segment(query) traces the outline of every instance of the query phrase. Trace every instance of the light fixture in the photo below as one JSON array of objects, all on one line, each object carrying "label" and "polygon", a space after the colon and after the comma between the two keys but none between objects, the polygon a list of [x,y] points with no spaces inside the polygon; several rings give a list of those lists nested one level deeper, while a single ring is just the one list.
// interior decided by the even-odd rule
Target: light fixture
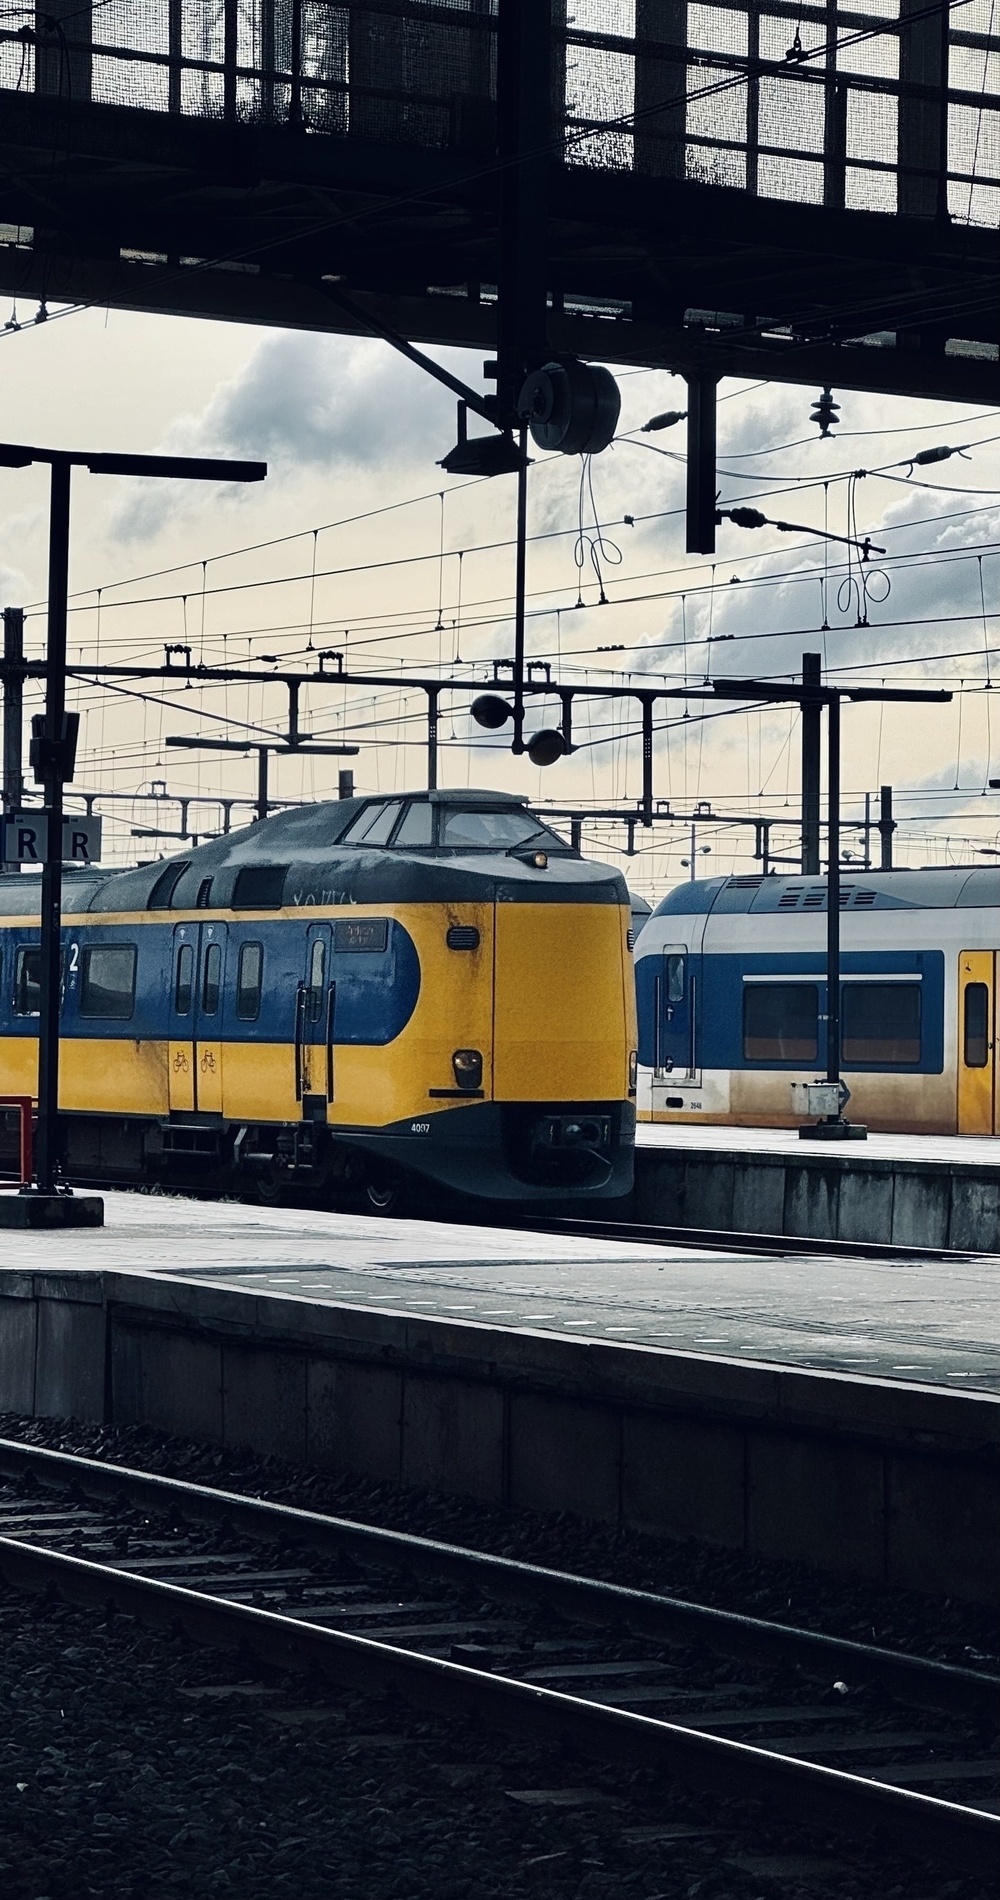
[{"label": "light fixture", "polygon": [[450,474],[488,478],[521,470],[525,464],[525,458],[520,446],[509,433],[494,433],[472,437],[468,436],[468,404],[461,400],[458,405],[457,438],[455,446],[437,464]]},{"label": "light fixture", "polygon": [[479,725],[489,730],[499,730],[511,717],[511,709],[508,703],[497,695],[480,695],[471,705],[471,715]]},{"label": "light fixture", "polygon": [[606,368],[569,357],[560,362],[552,361],[530,373],[522,386],[517,403],[519,417],[528,427],[533,440],[541,448],[569,455],[601,453],[613,439],[620,414],[621,398],[617,382]]},{"label": "light fixture", "polygon": [[480,1051],[473,1049],[460,1049],[453,1052],[452,1065],[456,1083],[459,1089],[471,1092],[480,1090],[483,1076],[483,1057]]},{"label": "light fixture", "polygon": [[566,747],[563,735],[557,729],[544,729],[532,737],[527,746],[528,755],[532,763],[540,768],[554,763],[565,754]]}]

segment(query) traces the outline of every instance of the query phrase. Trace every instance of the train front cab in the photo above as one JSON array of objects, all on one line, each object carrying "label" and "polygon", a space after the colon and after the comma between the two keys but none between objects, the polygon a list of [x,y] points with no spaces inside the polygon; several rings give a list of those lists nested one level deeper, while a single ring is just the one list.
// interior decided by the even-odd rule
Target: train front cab
[{"label": "train front cab", "polygon": [[399,1168],[462,1193],[505,1200],[625,1194],[631,1186],[634,1109],[629,1063],[636,1039],[627,908],[608,902],[535,902],[524,892],[517,901],[411,906],[404,916],[422,971],[419,999],[377,1072],[359,1049],[347,1063],[339,1046],[328,1055],[326,1019],[317,1022],[316,1044],[304,1050],[306,1083],[320,1095],[329,1076],[329,1097],[322,1116],[334,1137],[379,1158],[390,1174]]},{"label": "train front cab", "polygon": [[959,961],[959,994],[958,1133],[969,1135],[1000,1135],[1000,1069],[997,1046],[997,1025],[1000,1006],[1000,953],[980,949],[961,953]]},{"label": "train front cab", "polygon": [[[616,903],[579,901],[490,901],[388,905],[372,916],[359,906],[350,916],[186,917],[173,925],[166,1073],[168,1140],[179,1154],[198,1149],[199,1131],[214,1120],[236,1132],[235,1162],[261,1172],[276,1144],[307,1171],[330,1142],[377,1160],[372,1197],[402,1169],[458,1191],[507,1199],[580,1192],[623,1194],[630,1188],[634,1108],[627,1071],[635,1034],[627,908]],[[278,993],[261,999],[262,970]]]}]

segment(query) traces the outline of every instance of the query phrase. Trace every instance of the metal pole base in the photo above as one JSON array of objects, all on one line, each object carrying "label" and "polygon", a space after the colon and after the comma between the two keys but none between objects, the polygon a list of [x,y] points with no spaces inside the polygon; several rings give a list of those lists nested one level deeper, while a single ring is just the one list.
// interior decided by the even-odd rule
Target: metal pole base
[{"label": "metal pole base", "polygon": [[102,1197],[94,1195],[76,1195],[69,1193],[46,1193],[33,1189],[23,1189],[15,1193],[0,1194],[0,1228],[19,1229],[38,1229],[95,1228],[104,1226],[104,1202]]},{"label": "metal pole base", "polygon": [[811,1140],[867,1140],[868,1132],[866,1125],[851,1123],[838,1116],[834,1116],[812,1125],[800,1126],[798,1132],[800,1138]]}]

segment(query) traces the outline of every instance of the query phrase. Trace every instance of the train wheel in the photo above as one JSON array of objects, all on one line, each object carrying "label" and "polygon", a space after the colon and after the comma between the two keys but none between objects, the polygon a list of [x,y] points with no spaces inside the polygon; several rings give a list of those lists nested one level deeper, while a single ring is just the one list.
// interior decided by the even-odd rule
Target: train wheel
[{"label": "train wheel", "polygon": [[405,1184],[400,1177],[385,1170],[368,1175],[363,1191],[362,1199],[366,1211],[384,1217],[402,1213],[405,1197]]},{"label": "train wheel", "polygon": [[287,1190],[287,1176],[274,1169],[268,1168],[255,1176],[253,1191],[254,1197],[260,1205],[272,1207],[280,1205]]}]

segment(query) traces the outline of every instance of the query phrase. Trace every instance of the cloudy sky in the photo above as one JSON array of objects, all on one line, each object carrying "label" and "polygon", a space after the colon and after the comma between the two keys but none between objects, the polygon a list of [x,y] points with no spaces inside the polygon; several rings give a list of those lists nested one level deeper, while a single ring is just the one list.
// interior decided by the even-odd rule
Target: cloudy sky
[{"label": "cloudy sky", "polygon": [[[79,690],[84,723],[79,785],[128,795],[114,802],[114,856],[170,850],[170,841],[135,841],[133,825],[177,827],[177,807],[138,799],[155,781],[194,796],[252,793],[252,760],[166,749],[168,734],[248,738],[281,733],[285,695],[264,682],[276,663],[313,666],[319,649],[346,651],[353,667],[400,677],[391,691],[315,687],[302,710],[315,737],[360,746],[354,769],[362,791],[423,784],[422,697],[406,690],[408,673],[466,675],[511,652],[514,480],[452,481],[436,464],[456,437],[451,395],[380,343],[87,310],[0,335],[5,437],[53,445],[266,458],[268,482],[246,490],[74,477],[71,656],[84,663],[159,661],[165,643],[184,643],[207,662],[251,666],[261,683],[203,692],[151,682]],[[682,428],[642,435],[641,424],[659,410],[684,408],[684,383],[663,373],[623,371],[620,438],[592,464],[582,497],[580,460],[539,456],[530,476],[529,651],[572,681],[686,684],[692,694],[658,709],[656,792],[681,814],[703,800],[724,818],[795,815],[799,730],[790,711],[707,708],[694,692],[717,675],[794,676],[804,651],[820,652],[834,677],[871,683],[948,685],[958,696],[946,707],[861,707],[845,711],[845,784],[853,817],[882,782],[896,786],[904,860],[959,861],[1000,843],[1000,797],[982,794],[990,770],[1000,776],[1000,720],[991,706],[1000,612],[1000,439],[1000,412],[835,393],[842,412],[836,437],[821,442],[809,418],[815,390],[726,382],[721,387],[719,468],[722,506],[751,505],[792,529],[720,527],[715,561],[684,555]],[[443,716],[442,782],[500,786],[559,804],[623,804],[638,797],[640,762],[634,703],[577,705],[575,755],[542,773],[472,725],[459,697]],[[29,609],[28,645],[43,643],[47,529],[44,472],[0,471],[0,594]],[[634,886],[653,897],[686,871],[690,831],[663,826],[625,867]],[[706,821],[697,835],[700,871],[750,867],[752,827]],[[339,762],[282,760],[272,771],[279,796],[329,795]],[[870,537],[879,549],[865,566],[816,530]],[[907,458],[936,445],[966,446],[966,456],[914,468]],[[608,826],[592,832],[594,849],[617,858],[624,834]],[[451,353],[450,366],[478,383],[480,359]],[[554,721],[552,702],[532,708],[530,729]],[[211,831],[219,812],[205,802],[195,820]]]}]

